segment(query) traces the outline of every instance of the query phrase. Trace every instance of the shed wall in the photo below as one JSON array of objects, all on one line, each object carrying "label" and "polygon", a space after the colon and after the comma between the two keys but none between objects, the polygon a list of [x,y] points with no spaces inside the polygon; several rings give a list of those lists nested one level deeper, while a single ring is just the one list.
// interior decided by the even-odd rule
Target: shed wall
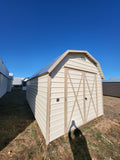
[{"label": "shed wall", "polygon": [[104,114],[103,107],[103,93],[102,84],[102,80],[100,75],[98,72],[97,77],[97,88],[98,102],[98,116],[100,116]]},{"label": "shed wall", "polygon": [[120,97],[120,82],[103,82],[103,93],[105,96],[109,96]]},{"label": "shed wall", "polygon": [[[54,70],[51,75],[51,103],[50,122],[50,141],[51,141],[63,135],[64,135],[64,93],[65,89],[64,88],[64,67],[67,67],[75,69],[84,71],[88,71],[93,72],[97,74],[97,85],[98,91],[97,89],[98,101],[98,116],[102,115],[103,113],[102,94],[101,82],[101,78],[98,71],[96,67],[86,56],[85,60],[84,57],[81,53],[81,55],[76,54],[73,55],[69,54],[68,56],[63,59],[60,63]],[[57,102],[57,98],[59,98],[59,102]],[[91,120],[91,118],[88,119]]]},{"label": "shed wall", "polygon": [[43,134],[45,139],[46,139],[46,117],[47,101],[47,89],[48,85],[47,87],[48,81],[48,75],[46,75],[32,79],[27,82],[27,86],[26,97],[28,102],[35,117],[41,130]]},{"label": "shed wall", "polygon": [[0,72],[7,76],[9,75],[9,72],[6,67],[2,60],[0,58]]},{"label": "shed wall", "polygon": [[9,77],[9,73],[5,65],[1,59],[0,60],[0,99],[8,90]]},{"label": "shed wall", "polygon": [[8,82],[7,87],[7,91],[10,92],[11,92],[12,88],[12,79],[9,79]]},{"label": "shed wall", "polygon": [[8,81],[9,81],[7,77],[6,77],[2,74],[0,72],[0,98],[6,93],[8,88],[7,89],[8,85]]},{"label": "shed wall", "polygon": [[74,54],[69,54],[66,58],[66,62],[65,66],[68,67],[81,70],[83,71],[87,71],[91,72],[98,73],[98,70],[96,66],[94,66],[96,65],[92,63],[88,58],[81,54],[82,55],[76,54],[72,55]]},{"label": "shed wall", "polygon": [[[64,68],[63,66],[53,78],[51,78],[51,104],[50,121],[50,141],[54,140],[55,138],[59,137],[64,134]],[[59,102],[56,101],[57,98],[59,98]],[[57,71],[58,68],[54,69]],[[54,74],[53,72],[52,77]]]}]

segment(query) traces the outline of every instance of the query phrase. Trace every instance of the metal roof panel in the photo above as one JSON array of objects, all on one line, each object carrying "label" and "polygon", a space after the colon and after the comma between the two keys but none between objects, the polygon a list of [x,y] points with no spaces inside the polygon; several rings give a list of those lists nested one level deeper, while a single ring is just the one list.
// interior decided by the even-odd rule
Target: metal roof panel
[{"label": "metal roof panel", "polygon": [[40,75],[48,72],[48,71],[52,66],[59,58],[60,57],[57,58],[46,66],[31,76],[30,75],[29,80],[34,78]]}]

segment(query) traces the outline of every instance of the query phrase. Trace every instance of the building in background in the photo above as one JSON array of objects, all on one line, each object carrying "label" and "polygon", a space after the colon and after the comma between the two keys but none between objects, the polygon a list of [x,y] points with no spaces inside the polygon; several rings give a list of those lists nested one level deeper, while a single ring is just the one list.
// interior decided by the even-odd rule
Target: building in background
[{"label": "building in background", "polygon": [[22,82],[24,78],[18,77],[14,77],[13,80],[12,86],[13,88],[17,88],[22,89]]},{"label": "building in background", "polygon": [[26,90],[27,86],[27,82],[29,78],[27,77],[26,79],[25,77],[22,81],[22,90]]},{"label": "building in background", "polygon": [[9,73],[9,77],[8,88],[8,92],[11,92],[12,88],[13,77],[13,73]]},{"label": "building in background", "polygon": [[108,80],[103,80],[103,95],[108,96],[120,97],[120,78],[112,78]]},{"label": "building in background", "polygon": [[7,92],[11,92],[12,82],[13,78],[13,74],[11,73],[9,73],[8,69],[6,67],[1,58],[0,59],[0,98]]}]

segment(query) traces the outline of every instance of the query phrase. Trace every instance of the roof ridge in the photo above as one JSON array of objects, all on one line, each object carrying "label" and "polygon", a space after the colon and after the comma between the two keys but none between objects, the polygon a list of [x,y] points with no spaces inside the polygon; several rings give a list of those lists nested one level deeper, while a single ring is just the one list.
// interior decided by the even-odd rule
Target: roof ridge
[{"label": "roof ridge", "polygon": [[99,63],[88,51],[82,50],[68,50],[66,51],[60,56],[54,60],[44,67],[37,72],[31,76],[30,75],[29,80],[34,78],[43,74],[50,73],[51,73],[58,64],[70,53],[83,53],[87,55],[97,66],[98,70],[99,71],[102,78],[104,79],[104,77],[101,67]]}]

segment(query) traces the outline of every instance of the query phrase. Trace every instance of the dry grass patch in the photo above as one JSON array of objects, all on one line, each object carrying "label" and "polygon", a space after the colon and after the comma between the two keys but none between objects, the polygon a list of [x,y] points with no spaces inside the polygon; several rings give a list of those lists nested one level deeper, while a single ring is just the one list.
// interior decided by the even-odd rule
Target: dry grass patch
[{"label": "dry grass patch", "polygon": [[[6,160],[10,159],[15,160],[57,160],[84,160],[91,160],[89,159],[96,160],[119,160],[120,158],[120,102],[120,98],[109,97],[107,95],[104,99],[104,107],[105,115],[87,124],[79,129],[81,134],[78,138],[74,138],[74,132],[71,133],[72,141],[70,141],[69,135],[63,136],[52,142],[46,147],[44,138],[36,121],[33,119],[28,118],[31,113],[27,111],[27,109],[24,110],[25,106],[27,105],[24,100],[23,107],[19,107],[23,104],[15,106],[18,108],[13,107],[14,115],[9,116],[8,114],[3,114],[3,118],[0,122],[1,126],[0,136],[2,134],[2,139],[5,143],[4,139],[9,138],[9,143],[4,146],[1,150],[0,155],[0,160]],[[4,117],[6,115],[10,121],[11,119],[11,126],[14,126],[11,131],[9,127],[7,129],[7,122]],[[17,132],[14,136],[11,133]],[[22,130],[20,129],[22,125],[24,126]],[[6,129],[3,128],[5,124]],[[20,114],[17,113],[18,109]]]}]

